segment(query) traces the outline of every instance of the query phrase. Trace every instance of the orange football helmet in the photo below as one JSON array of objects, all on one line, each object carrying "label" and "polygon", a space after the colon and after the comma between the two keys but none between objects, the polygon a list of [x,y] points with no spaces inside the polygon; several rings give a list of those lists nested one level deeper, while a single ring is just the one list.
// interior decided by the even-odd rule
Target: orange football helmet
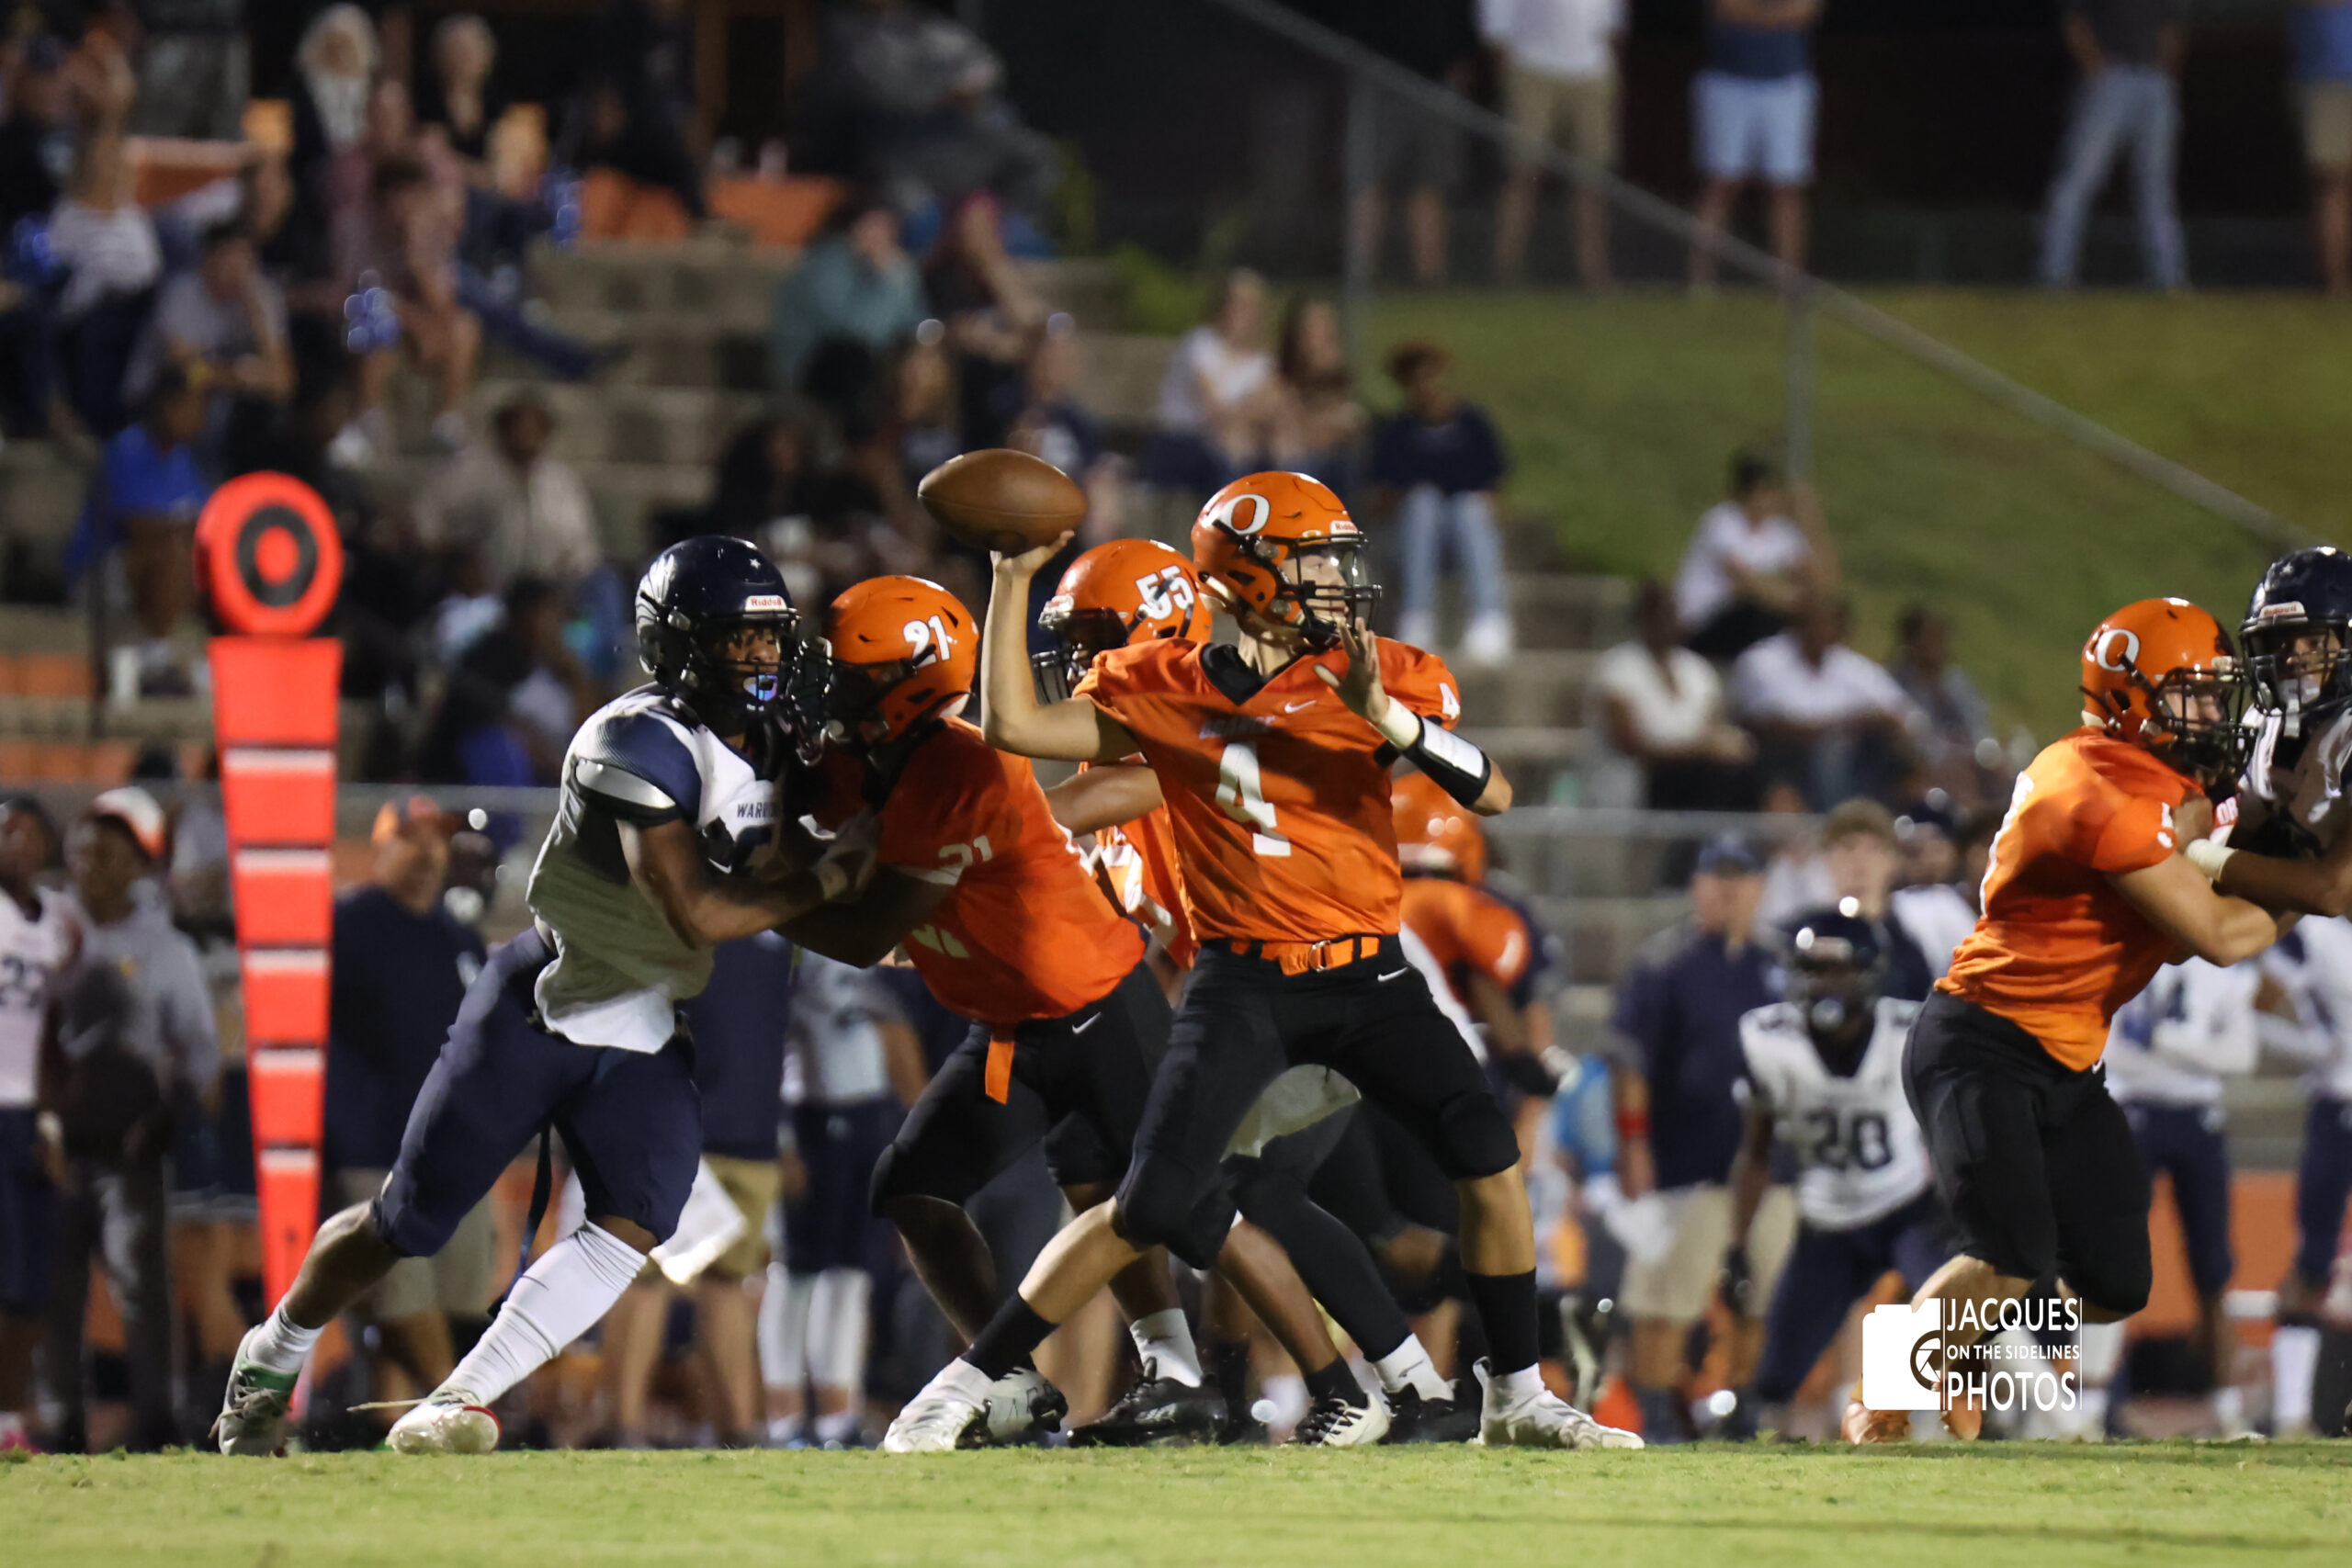
[{"label": "orange football helmet", "polygon": [[2244,671],[2229,634],[2211,614],[2181,598],[2147,599],[2125,606],[2103,620],[2084,646],[2080,671],[2085,721],[2152,752],[2178,772],[2209,788],[2234,779],[2245,761],[2251,736],[2242,722],[2247,693]]},{"label": "orange football helmet", "polygon": [[1209,637],[1211,615],[1190,561],[1172,547],[1154,540],[1135,538],[1112,541],[1086,551],[1068,568],[1037,619],[1040,627],[1053,637],[1056,647],[1032,655],[1047,702],[1068,696],[1100,651],[1162,637],[1200,643]]},{"label": "orange football helmet", "polygon": [[979,628],[963,604],[938,584],[910,576],[883,576],[864,581],[842,592],[829,608],[826,632],[833,662],[828,731],[836,740],[854,739],[870,746],[899,739],[922,723],[944,719],[960,712],[974,685],[978,658]]},{"label": "orange football helmet", "polygon": [[1446,876],[1475,886],[1482,881],[1488,863],[1484,833],[1475,815],[1458,804],[1427,774],[1414,773],[1395,778],[1392,787],[1392,808],[1400,864],[1406,872]]},{"label": "orange football helmet", "polygon": [[1344,623],[1369,615],[1379,601],[1380,588],[1367,580],[1363,555],[1363,538],[1339,497],[1325,484],[1303,473],[1267,471],[1243,477],[1222,488],[1204,507],[1191,532],[1193,563],[1205,590],[1238,617],[1246,612],[1298,631],[1311,649],[1336,647]]}]

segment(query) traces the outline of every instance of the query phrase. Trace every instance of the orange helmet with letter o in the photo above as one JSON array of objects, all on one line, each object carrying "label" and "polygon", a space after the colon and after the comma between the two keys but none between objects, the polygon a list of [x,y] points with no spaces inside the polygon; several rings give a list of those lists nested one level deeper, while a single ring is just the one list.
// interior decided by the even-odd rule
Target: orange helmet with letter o
[{"label": "orange helmet with letter o", "polygon": [[1344,624],[1368,615],[1378,603],[1380,589],[1368,581],[1363,556],[1364,540],[1339,497],[1327,486],[1305,473],[1269,471],[1244,476],[1217,491],[1204,507],[1191,531],[1193,563],[1205,590],[1238,615],[1246,612],[1298,631],[1311,649],[1336,647]]},{"label": "orange helmet with letter o", "polygon": [[964,604],[938,583],[909,576],[883,576],[856,584],[831,602],[826,622],[833,671],[829,730],[834,739],[875,745],[899,738],[924,722],[944,719],[960,712],[972,689],[978,668],[979,628]]},{"label": "orange helmet with letter o", "polygon": [[1086,551],[1069,565],[1038,617],[1038,625],[1055,639],[1057,647],[1032,655],[1048,702],[1067,696],[1099,652],[1159,637],[1198,642],[1208,639],[1211,616],[1191,562],[1174,548],[1152,539],[1133,538],[1112,541]]},{"label": "orange helmet with letter o", "polygon": [[2181,598],[2140,600],[2111,614],[2091,635],[2082,650],[2081,681],[2085,721],[2117,738],[2146,749],[2176,770],[2209,788],[2233,779],[2242,766],[2251,737],[2241,722],[2247,693],[2244,671],[2229,634],[2211,614]]},{"label": "orange helmet with letter o", "polygon": [[1392,808],[1400,864],[1406,872],[1449,876],[1474,886],[1482,881],[1488,862],[1483,830],[1474,815],[1453,799],[1434,780],[1420,773],[1396,777],[1392,786]]}]

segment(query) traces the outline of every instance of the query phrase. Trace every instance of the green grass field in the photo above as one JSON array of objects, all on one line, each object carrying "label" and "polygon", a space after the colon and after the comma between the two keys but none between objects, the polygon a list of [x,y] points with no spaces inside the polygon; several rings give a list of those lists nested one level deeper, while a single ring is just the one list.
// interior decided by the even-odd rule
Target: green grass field
[{"label": "green grass field", "polygon": [[[1857,603],[1856,644],[1883,656],[1902,603],[1926,597],[1953,615],[1962,659],[2006,719],[2027,721],[2044,740],[2074,722],[2072,660],[2099,615],[2136,596],[2175,592],[2201,600],[2233,625],[2269,551],[2234,528],[1836,323],[1822,324],[1817,344],[1816,478]],[[1455,350],[1458,388],[1494,411],[1514,450],[1513,503],[1558,518],[1564,541],[1580,561],[1610,571],[1670,573],[1698,513],[1720,497],[1725,457],[1740,443],[1777,441],[1785,418],[1782,311],[1761,296],[1633,292],[1611,297],[1480,293],[1387,296],[1374,321],[1374,346],[1426,335]],[[1872,295],[1872,301],[2324,537],[2352,538],[2352,311],[2312,297],[2081,295],[1905,291]]]},{"label": "green grass field", "polygon": [[1611,1457],[1419,1449],[1358,1454],[1237,1450],[1123,1454],[968,1454],[908,1461],[865,1453],[514,1454],[481,1461],[411,1461],[379,1453],[306,1457],[268,1464],[202,1457],[45,1459],[0,1467],[1,1561],[29,1565],[319,1568],[345,1564],[749,1564],[1202,1565],[1606,1563],[1895,1564],[2340,1564],[2352,1548],[2352,1447],[2340,1445],[2065,1447],[2009,1444],[1905,1451],[1829,1449],[1687,1450]]}]

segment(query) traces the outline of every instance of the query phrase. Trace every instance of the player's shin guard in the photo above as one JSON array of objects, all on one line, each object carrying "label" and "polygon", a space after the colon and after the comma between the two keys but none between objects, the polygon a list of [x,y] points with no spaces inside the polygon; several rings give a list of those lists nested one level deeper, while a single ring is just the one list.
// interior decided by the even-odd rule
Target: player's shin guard
[{"label": "player's shin guard", "polygon": [[490,1325],[441,1387],[467,1395],[472,1403],[487,1406],[554,1357],[603,1317],[638,1276],[645,1258],[635,1248],[591,1223],[583,1225],[544,1253],[515,1283]]},{"label": "player's shin guard", "polygon": [[2321,1330],[2309,1319],[2282,1317],[2275,1329],[2270,1348],[2273,1380],[2273,1427],[2276,1432],[2289,1434],[2305,1432],[2312,1425],[2313,1390],[2322,1348]]}]

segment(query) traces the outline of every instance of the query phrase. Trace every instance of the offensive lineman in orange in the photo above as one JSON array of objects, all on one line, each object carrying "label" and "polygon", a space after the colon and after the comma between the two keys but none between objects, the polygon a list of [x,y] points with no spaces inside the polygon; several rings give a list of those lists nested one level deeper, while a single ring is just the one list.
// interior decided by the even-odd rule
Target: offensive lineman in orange
[{"label": "offensive lineman in orange", "polygon": [[1395,781],[1394,813],[1401,863],[1407,874],[1402,892],[1402,918],[1442,967],[1458,1000],[1485,1030],[1498,1061],[1524,1060],[1538,1063],[1553,1041],[1549,1007],[1532,992],[1537,966],[1536,935],[1527,915],[1480,886],[1487,858],[1483,834],[1475,818],[1427,775],[1412,774]]},{"label": "offensive lineman in orange", "polygon": [[[1973,1322],[2041,1281],[2064,1280],[2088,1321],[2119,1321],[2144,1306],[2151,1285],[2148,1187],[2128,1124],[2098,1068],[2112,1015],[2165,964],[2192,954],[2224,966],[2257,954],[2276,939],[2278,920],[2257,905],[2218,894],[2186,849],[2211,829],[2210,790],[2228,784],[2243,761],[2242,678],[2229,637],[2210,614],[2178,598],[2127,604],[2094,630],[2081,656],[2084,725],[2043,750],[2019,778],[1984,874],[1981,919],[1916,1019],[1905,1057],[1906,1091],[1926,1137],[1938,1185],[1962,1232],[1961,1252],[1922,1288],[1914,1305],[1973,1303]],[[1908,1418],[1849,1410],[1849,1431],[1862,1441],[1901,1435]],[[1944,1357],[1981,1336],[1947,1330]],[[1948,1422],[1973,1436],[1969,1412],[1952,1412]]]},{"label": "offensive lineman in orange", "polygon": [[1070,700],[1041,707],[1022,647],[1029,580],[1057,546],[998,558],[983,656],[988,739],[1019,754],[1109,762],[1141,751],[1168,801],[1186,910],[1202,945],[1119,1194],[1063,1230],[989,1326],[901,1412],[884,1445],[895,1452],[950,1448],[998,1378],[1144,1248],[1160,1244],[1197,1265],[1209,1261],[1234,1213],[1221,1168],[1235,1134],[1267,1084],[1295,1063],[1331,1066],[1404,1123],[1443,1166],[1462,1202],[1464,1272],[1493,1350],[1480,1426],[1489,1445],[1638,1448],[1638,1438],[1605,1427],[1548,1393],[1537,1371],[1534,1241],[1514,1136],[1468,1048],[1397,948],[1399,882],[1388,791],[1389,763],[1402,754],[1483,814],[1507,808],[1510,788],[1483,752],[1443,728],[1460,711],[1451,676],[1434,656],[1374,637],[1364,621],[1378,593],[1363,578],[1361,535],[1332,491],[1302,474],[1248,475],[1209,500],[1193,531],[1195,569],[1239,624],[1239,644],[1148,642],[1099,657]]}]

